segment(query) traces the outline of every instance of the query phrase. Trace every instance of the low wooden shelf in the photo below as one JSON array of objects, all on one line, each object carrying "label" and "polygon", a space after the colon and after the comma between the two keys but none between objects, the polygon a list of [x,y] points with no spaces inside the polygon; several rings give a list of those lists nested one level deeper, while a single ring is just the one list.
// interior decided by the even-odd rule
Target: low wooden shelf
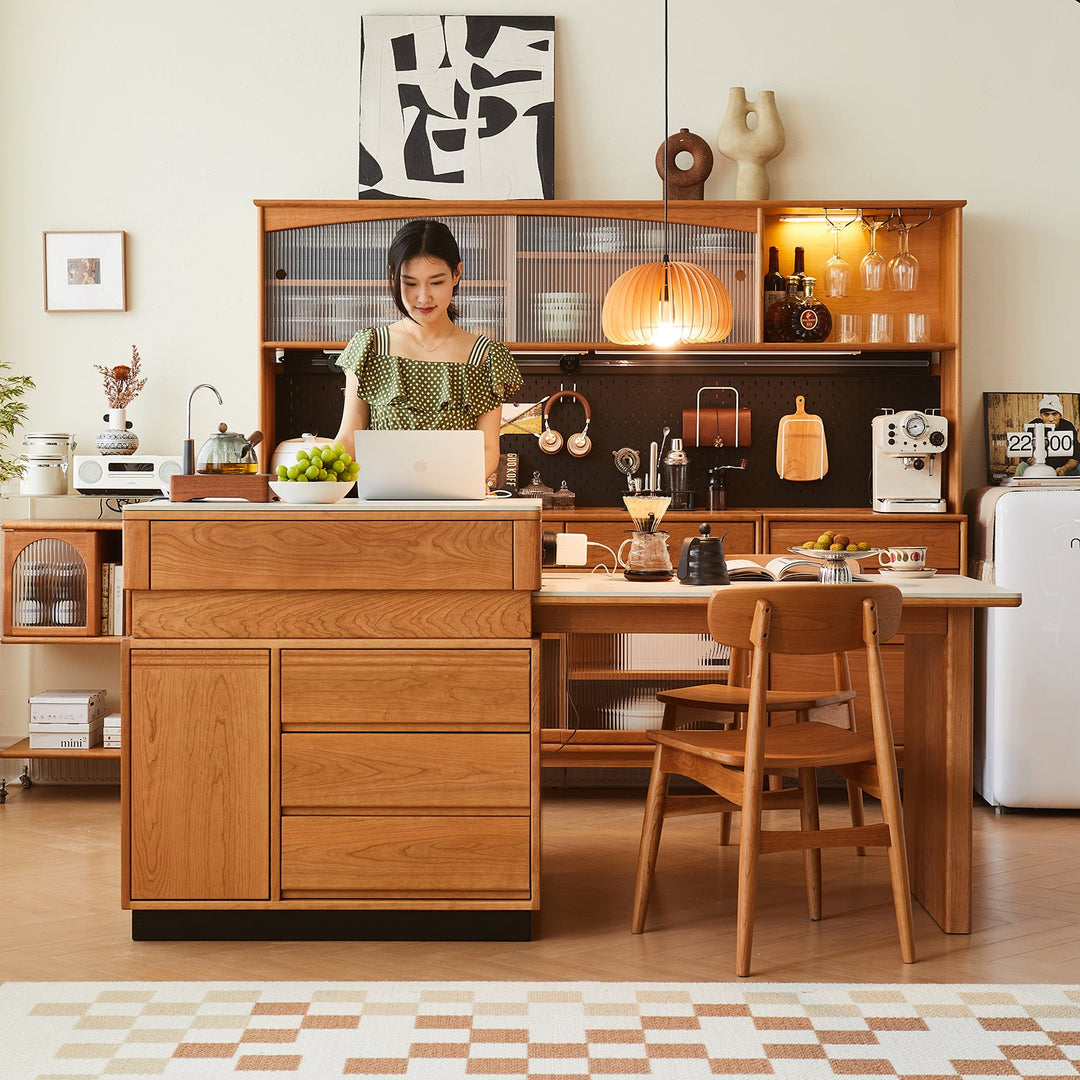
[{"label": "low wooden shelf", "polygon": [[0,758],[35,759],[83,758],[106,759],[119,759],[121,755],[121,748],[98,746],[83,750],[55,748],[31,748],[29,736],[0,751]]}]

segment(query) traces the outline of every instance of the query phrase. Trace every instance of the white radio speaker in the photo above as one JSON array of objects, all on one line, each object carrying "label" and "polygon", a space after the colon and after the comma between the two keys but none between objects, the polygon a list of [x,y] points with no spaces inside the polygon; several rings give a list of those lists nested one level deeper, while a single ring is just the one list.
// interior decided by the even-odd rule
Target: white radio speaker
[{"label": "white radio speaker", "polygon": [[183,471],[179,457],[133,454],[129,455],[75,455],[73,469],[73,486],[79,493],[93,495],[144,496],[168,495],[170,477]]}]

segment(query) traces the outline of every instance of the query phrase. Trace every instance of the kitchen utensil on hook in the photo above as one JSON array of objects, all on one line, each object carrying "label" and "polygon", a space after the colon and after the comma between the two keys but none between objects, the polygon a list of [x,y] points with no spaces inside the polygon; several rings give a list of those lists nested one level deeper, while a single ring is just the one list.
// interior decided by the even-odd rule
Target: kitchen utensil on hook
[{"label": "kitchen utensil on hook", "polygon": [[627,478],[629,489],[634,490],[634,476],[640,468],[641,458],[638,450],[627,447],[613,451],[613,456],[616,468]]}]

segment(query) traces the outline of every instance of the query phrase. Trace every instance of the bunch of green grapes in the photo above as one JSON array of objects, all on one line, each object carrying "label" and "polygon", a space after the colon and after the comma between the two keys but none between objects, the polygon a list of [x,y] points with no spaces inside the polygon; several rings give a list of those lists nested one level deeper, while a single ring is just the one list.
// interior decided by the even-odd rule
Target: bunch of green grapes
[{"label": "bunch of green grapes", "polygon": [[344,445],[339,442],[332,445],[318,445],[298,451],[293,465],[278,465],[276,472],[278,480],[302,482],[337,482],[350,484],[355,481],[359,471],[359,466],[346,451]]}]

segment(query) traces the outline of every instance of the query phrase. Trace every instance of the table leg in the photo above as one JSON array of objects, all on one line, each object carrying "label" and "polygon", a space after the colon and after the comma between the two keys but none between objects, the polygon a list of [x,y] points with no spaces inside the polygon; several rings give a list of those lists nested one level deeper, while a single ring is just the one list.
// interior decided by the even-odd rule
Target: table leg
[{"label": "table leg", "polygon": [[973,666],[973,610],[949,608],[946,633],[905,634],[905,683],[904,816],[912,893],[947,933],[971,933]]}]

